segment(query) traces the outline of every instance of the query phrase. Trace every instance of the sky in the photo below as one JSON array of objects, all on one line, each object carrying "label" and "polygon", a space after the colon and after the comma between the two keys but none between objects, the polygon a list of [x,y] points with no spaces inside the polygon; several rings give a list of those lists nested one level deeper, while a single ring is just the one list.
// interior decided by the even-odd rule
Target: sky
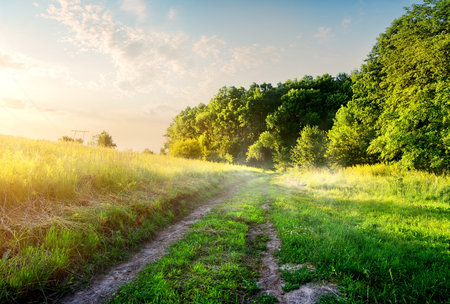
[{"label": "sky", "polygon": [[120,150],[143,151],[146,147],[157,153],[163,144],[165,131],[176,114],[186,107],[208,102],[223,86],[249,87],[253,82],[275,84],[307,75],[317,76],[327,73],[334,76],[341,72],[349,73],[360,68],[379,35],[415,1],[408,0],[281,0],[275,1],[157,0],[0,0],[0,134],[39,139],[56,140],[64,135],[73,136],[73,130],[83,130],[86,143],[104,130],[110,134]]}]

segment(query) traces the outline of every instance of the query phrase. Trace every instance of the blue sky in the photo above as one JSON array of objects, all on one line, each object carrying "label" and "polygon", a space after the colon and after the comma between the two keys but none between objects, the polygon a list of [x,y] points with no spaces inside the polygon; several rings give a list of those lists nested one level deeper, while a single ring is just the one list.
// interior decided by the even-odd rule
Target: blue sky
[{"label": "blue sky", "polygon": [[147,147],[157,152],[162,145],[164,133],[172,118],[184,107],[208,102],[222,85],[248,86],[252,83],[270,82],[275,84],[290,79],[311,75],[347,73],[359,68],[380,34],[414,2],[409,0],[277,1],[228,1],[200,0],[196,1],[140,0],[54,0],[18,1],[0,0],[0,134],[55,140],[64,135],[70,135],[73,129],[89,130],[86,140],[103,130],[108,131],[121,149],[140,151]]}]

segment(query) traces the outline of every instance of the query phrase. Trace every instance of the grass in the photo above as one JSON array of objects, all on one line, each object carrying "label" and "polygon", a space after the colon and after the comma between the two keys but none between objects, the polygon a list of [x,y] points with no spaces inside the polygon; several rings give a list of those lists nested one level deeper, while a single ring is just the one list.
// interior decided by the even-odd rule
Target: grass
[{"label": "grass", "polygon": [[292,170],[275,179],[272,192],[274,211],[272,218],[282,241],[282,248],[279,254],[280,263],[312,263],[316,268],[314,277],[338,283],[345,298],[325,298],[324,303],[346,302],[355,303],[448,303],[449,296],[450,258],[449,245],[450,233],[449,212],[450,178],[426,173],[398,171],[394,167],[379,165],[354,167],[333,172],[326,170]]},{"label": "grass", "polygon": [[179,159],[162,156],[117,151],[68,143],[55,143],[4,136],[0,137],[0,302],[21,302],[25,299],[46,299],[85,282],[93,275],[126,256],[127,248],[135,248],[142,240],[151,238],[155,231],[182,216],[199,202],[221,191],[229,180],[239,179],[239,173],[249,169],[221,164]]},{"label": "grass", "polygon": [[[338,284],[342,298],[326,296],[320,300],[324,303],[449,303],[450,251],[450,177],[421,172],[403,171],[391,165],[360,166],[332,171],[323,169],[291,170],[281,174],[253,173],[256,178],[228,201],[214,208],[212,212],[194,225],[186,236],[171,247],[167,256],[149,265],[134,282],[124,286],[112,303],[275,303],[277,299],[267,294],[260,294],[256,283],[267,236],[248,232],[268,219],[274,223],[283,245],[277,254],[280,263],[313,264],[315,271],[301,268],[293,272],[282,271],[286,292],[311,281],[329,281]],[[96,148],[67,143],[55,143],[0,136],[0,303],[51,300],[86,283],[95,274],[124,258],[144,240],[152,237],[157,230],[180,218],[205,199],[214,195],[253,170],[236,166]],[[271,202],[272,210],[263,210],[260,205]]]},{"label": "grass", "polygon": [[[170,249],[168,255],[156,262],[149,265],[139,276],[135,281],[122,287],[117,296],[110,303],[243,303],[252,299],[256,298],[255,294],[259,290],[255,282],[258,276],[258,268],[260,264],[261,251],[265,249],[266,236],[260,235],[249,237],[248,232],[255,225],[266,222],[266,211],[259,206],[267,201],[263,189],[268,181],[267,177],[255,180],[248,185],[228,201],[214,208],[212,212],[194,225],[184,239],[174,244]],[[273,299],[269,302],[267,297],[262,297],[259,303],[273,303]]]}]

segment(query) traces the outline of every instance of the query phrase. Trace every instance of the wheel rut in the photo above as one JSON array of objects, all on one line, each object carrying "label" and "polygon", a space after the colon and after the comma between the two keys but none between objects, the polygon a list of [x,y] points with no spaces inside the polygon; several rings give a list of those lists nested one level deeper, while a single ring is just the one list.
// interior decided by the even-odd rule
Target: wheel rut
[{"label": "wheel rut", "polygon": [[[325,282],[321,283],[314,282],[310,282],[303,285],[298,289],[287,292],[282,291],[284,283],[281,277],[281,270],[294,271],[303,267],[303,265],[288,264],[279,266],[278,259],[274,256],[281,246],[281,242],[273,225],[269,220],[265,223],[257,227],[251,233],[265,234],[269,236],[269,241],[266,243],[267,249],[264,253],[262,260],[262,269],[260,273],[260,280],[257,282],[261,290],[259,296],[266,294],[276,298],[279,304],[314,304],[318,302],[322,296],[327,295],[341,296],[339,293],[335,284]],[[269,203],[265,203],[261,207],[266,210],[271,210]],[[309,263],[304,264],[311,271],[315,271],[314,267]]]}]

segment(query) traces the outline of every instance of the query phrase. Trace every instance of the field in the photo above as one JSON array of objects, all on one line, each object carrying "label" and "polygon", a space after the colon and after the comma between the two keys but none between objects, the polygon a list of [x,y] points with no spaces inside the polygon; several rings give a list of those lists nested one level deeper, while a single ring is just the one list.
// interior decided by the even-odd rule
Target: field
[{"label": "field", "polygon": [[240,181],[240,172],[248,169],[220,164],[186,160],[154,155],[120,152],[106,148],[88,147],[77,144],[37,141],[4,136],[0,136],[0,258],[0,302],[21,302],[33,298],[46,299],[85,282],[94,274],[127,256],[127,248],[136,248],[141,241],[152,237],[157,230],[180,218],[199,203],[223,190],[229,181]]},{"label": "field", "polygon": [[[121,260],[160,230],[184,216],[195,207],[229,188],[231,184],[242,183],[242,187],[192,226],[184,237],[170,246],[168,254],[147,266],[134,281],[121,287],[119,291],[110,301],[114,303],[276,303],[303,286],[334,285],[338,292],[321,297],[321,303],[447,303],[449,298],[450,256],[449,248],[450,230],[450,178],[417,171],[404,171],[388,165],[362,166],[334,170],[322,169],[299,170],[293,169],[279,173],[228,165],[87,147],[75,144],[53,143],[0,136],[0,196],[1,200],[0,245],[0,302],[16,302],[49,301],[87,284],[91,277]],[[283,279],[272,288],[284,289],[284,294],[272,295],[264,289],[264,275],[270,242],[278,238],[282,242],[272,258],[279,268],[274,272]]]},{"label": "field", "polygon": [[[266,231],[252,238],[252,229],[268,220],[274,223],[282,244],[277,254],[278,265],[308,265],[314,267],[314,272],[300,267],[293,271],[281,271],[285,294],[305,284],[320,286],[327,283],[336,284],[342,297],[323,296],[320,303],[447,303],[449,298],[450,257],[448,245],[449,235],[449,178],[418,172],[400,172],[396,168],[379,165],[353,168],[331,172],[327,170],[293,170],[283,174],[271,174],[254,181],[229,201],[216,208],[213,213],[194,227],[184,240],[177,243],[172,247],[169,255],[148,267],[135,282],[125,286],[111,303],[275,303],[277,299],[260,291],[256,283],[260,280],[261,260],[269,235]],[[260,207],[266,203],[272,206],[272,210],[264,210]]]},{"label": "field", "polygon": [[282,262],[311,263],[316,267],[316,274],[319,278],[333,281],[339,284],[342,293],[353,303],[444,303],[449,300],[450,254],[449,249],[450,227],[449,209],[450,205],[450,178],[419,172],[403,172],[393,167],[378,165],[349,168],[332,173],[326,170],[294,171],[279,177],[275,181],[273,222],[277,228],[283,245],[279,255]]}]

